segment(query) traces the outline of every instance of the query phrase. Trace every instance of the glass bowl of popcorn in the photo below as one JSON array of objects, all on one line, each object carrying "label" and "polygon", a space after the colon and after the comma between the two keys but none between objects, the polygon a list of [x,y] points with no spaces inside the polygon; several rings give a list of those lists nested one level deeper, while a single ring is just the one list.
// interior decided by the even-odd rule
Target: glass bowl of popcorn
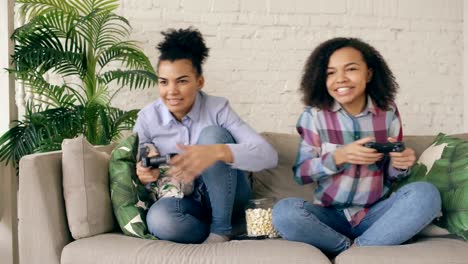
[{"label": "glass bowl of popcorn", "polygon": [[250,237],[256,237],[275,238],[279,237],[278,232],[274,229],[272,221],[272,209],[276,201],[276,199],[268,197],[264,197],[266,198],[250,199],[246,207],[245,214],[246,218],[247,234]]}]

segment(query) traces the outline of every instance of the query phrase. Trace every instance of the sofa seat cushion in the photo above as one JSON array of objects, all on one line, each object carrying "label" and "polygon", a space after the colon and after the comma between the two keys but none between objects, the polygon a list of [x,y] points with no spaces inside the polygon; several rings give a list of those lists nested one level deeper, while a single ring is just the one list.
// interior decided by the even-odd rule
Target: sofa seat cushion
[{"label": "sofa seat cushion", "polygon": [[176,264],[185,263],[234,263],[244,264],[255,263],[281,264],[288,263],[308,263],[321,264],[332,263],[318,249],[303,243],[286,241],[281,239],[265,240],[254,240],[232,241],[224,243],[208,244],[180,244],[166,241],[142,239],[113,233],[115,234],[104,234],[74,241],[66,246],[62,251],[61,264],[87,264],[96,263],[103,264],[112,263],[135,264],[172,263]]},{"label": "sofa seat cushion", "polygon": [[422,238],[412,243],[396,246],[364,247],[354,247],[344,252],[335,258],[334,264],[360,264],[367,263],[390,264],[438,264],[442,263],[461,264],[466,264],[468,257],[468,243],[462,241],[457,239],[449,238]]}]

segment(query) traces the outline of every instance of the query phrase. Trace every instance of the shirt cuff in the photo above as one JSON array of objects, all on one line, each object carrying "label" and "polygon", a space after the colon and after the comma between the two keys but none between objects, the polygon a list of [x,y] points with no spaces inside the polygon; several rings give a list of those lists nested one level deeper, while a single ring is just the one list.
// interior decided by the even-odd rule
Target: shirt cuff
[{"label": "shirt cuff", "polygon": [[252,158],[252,154],[251,156],[247,147],[239,144],[226,144],[230,149],[232,153],[233,157],[233,162],[231,163],[225,163],[236,169],[252,171],[255,171],[258,165],[257,164],[261,161],[255,160],[257,159]]},{"label": "shirt cuff", "polygon": [[329,174],[335,174],[343,170],[344,166],[343,165],[339,166],[337,166],[335,161],[334,159],[334,155],[333,155],[335,150],[332,151],[327,153],[326,153],[322,156],[322,160],[325,171]]}]

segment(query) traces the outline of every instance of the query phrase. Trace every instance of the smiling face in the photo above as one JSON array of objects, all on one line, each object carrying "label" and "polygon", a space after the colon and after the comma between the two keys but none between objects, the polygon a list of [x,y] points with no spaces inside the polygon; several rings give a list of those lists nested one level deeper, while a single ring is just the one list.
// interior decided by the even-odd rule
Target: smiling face
[{"label": "smiling face", "polygon": [[204,81],[203,76],[197,74],[195,69],[193,66],[191,61],[187,59],[178,59],[180,60],[171,61],[165,60],[159,62],[158,69],[158,79],[159,95],[163,102],[176,119],[180,121],[191,109],[195,102],[198,91],[203,87]]},{"label": "smiling face", "polygon": [[350,47],[346,47],[336,50],[330,57],[327,69],[327,75],[326,84],[328,92],[346,111],[353,115],[357,115],[364,109],[366,102],[366,85],[372,76],[372,69],[369,69],[360,51]]}]

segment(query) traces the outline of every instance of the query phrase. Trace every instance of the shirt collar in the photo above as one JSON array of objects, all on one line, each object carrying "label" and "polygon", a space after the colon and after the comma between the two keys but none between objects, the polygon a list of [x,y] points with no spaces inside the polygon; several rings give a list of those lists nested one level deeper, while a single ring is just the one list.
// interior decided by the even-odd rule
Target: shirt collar
[{"label": "shirt collar", "polygon": [[[377,108],[369,95],[367,95],[367,100],[366,106],[363,110],[358,116],[360,115],[364,115],[370,112],[371,113],[375,115],[377,114]],[[346,111],[345,110],[336,100],[335,100],[333,105],[331,109],[332,112],[336,112],[340,110]]]},{"label": "shirt collar", "polygon": [[[193,121],[198,121],[200,116],[201,106],[201,101],[202,101],[205,94],[201,91],[200,90],[197,94],[194,104],[191,110],[187,114],[184,118],[189,118]],[[171,113],[165,104],[164,104],[161,99],[162,112],[161,110],[162,117],[162,121],[163,125],[167,125],[172,122],[178,122],[175,118]]]}]

